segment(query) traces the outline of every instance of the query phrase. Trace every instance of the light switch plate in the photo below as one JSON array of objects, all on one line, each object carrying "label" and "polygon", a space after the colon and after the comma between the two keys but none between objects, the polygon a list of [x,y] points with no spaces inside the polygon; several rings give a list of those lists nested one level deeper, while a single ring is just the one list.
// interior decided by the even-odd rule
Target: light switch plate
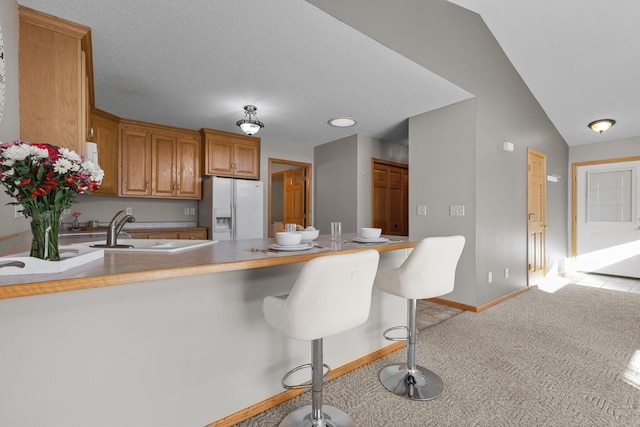
[{"label": "light switch plate", "polygon": [[428,215],[427,214],[427,207],[424,205],[421,205],[417,206],[417,215],[424,216]]},{"label": "light switch plate", "polygon": [[451,205],[449,215],[452,216],[464,216],[465,214],[464,209],[464,205]]}]

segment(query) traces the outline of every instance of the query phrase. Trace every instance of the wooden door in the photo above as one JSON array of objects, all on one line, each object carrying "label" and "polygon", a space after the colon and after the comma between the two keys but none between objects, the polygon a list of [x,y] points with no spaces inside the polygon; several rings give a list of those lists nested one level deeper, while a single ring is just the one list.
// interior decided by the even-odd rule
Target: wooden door
[{"label": "wooden door", "polygon": [[305,168],[297,168],[299,169],[288,170],[284,172],[284,194],[283,198],[284,204],[284,223],[292,223],[301,225],[306,227],[305,210]]},{"label": "wooden door", "polygon": [[527,186],[528,238],[528,248],[527,252],[528,260],[528,286],[539,284],[543,279],[546,274],[546,263],[545,238],[547,225],[546,224],[546,154],[528,148],[528,182]]},{"label": "wooden door", "polygon": [[120,194],[126,196],[149,196],[151,193],[150,185],[151,173],[151,145],[149,133],[141,129],[129,128],[123,128],[120,149],[121,190]]},{"label": "wooden door", "polygon": [[373,158],[372,165],[372,226],[378,228],[382,228],[382,233],[389,235],[408,235],[408,170],[407,165],[381,161]]},{"label": "wooden door", "polygon": [[177,189],[176,178],[176,137],[159,134],[152,134],[151,138],[152,162],[152,188],[151,195],[157,197],[173,197],[176,193]]},{"label": "wooden door", "polygon": [[176,151],[177,157],[177,189],[176,196],[180,198],[185,198],[200,199],[201,195],[200,158],[201,145],[198,140],[187,138],[178,138]]}]

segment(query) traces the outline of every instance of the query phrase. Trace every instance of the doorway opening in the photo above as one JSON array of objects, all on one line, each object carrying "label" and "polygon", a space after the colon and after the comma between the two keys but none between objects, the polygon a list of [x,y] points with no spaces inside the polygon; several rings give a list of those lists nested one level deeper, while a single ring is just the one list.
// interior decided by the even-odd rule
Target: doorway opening
[{"label": "doorway opening", "polygon": [[640,188],[637,183],[640,178],[640,157],[632,157],[574,163],[572,167],[572,235],[571,245],[574,266],[577,271],[626,277],[640,278]]},{"label": "doorway opening", "polygon": [[310,210],[311,202],[311,164],[281,159],[269,158],[268,236],[273,237],[276,231],[284,228],[284,223],[294,223],[305,227],[313,224]]},{"label": "doorway opening", "polygon": [[546,221],[546,154],[529,148],[528,153],[527,205],[527,228],[528,232],[527,247],[528,269],[528,286],[540,284],[546,275],[546,230],[547,226]]}]

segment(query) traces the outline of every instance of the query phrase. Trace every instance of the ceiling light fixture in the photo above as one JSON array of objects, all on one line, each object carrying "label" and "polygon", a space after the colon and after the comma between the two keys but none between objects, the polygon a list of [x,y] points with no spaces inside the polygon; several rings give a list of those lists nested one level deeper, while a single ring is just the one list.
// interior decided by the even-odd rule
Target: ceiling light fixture
[{"label": "ceiling light fixture", "polygon": [[240,127],[245,134],[249,135],[253,135],[259,131],[264,125],[261,121],[257,120],[256,113],[257,107],[250,105],[244,105],[245,114],[245,118],[236,122],[236,125]]},{"label": "ceiling light fixture", "polygon": [[357,122],[356,118],[350,117],[342,116],[340,117],[334,117],[328,120],[328,122],[331,126],[338,127],[349,127],[354,126]]},{"label": "ceiling light fixture", "polygon": [[588,124],[588,127],[592,129],[593,131],[598,132],[601,134],[605,131],[612,127],[616,122],[615,120],[611,119],[599,119]]}]

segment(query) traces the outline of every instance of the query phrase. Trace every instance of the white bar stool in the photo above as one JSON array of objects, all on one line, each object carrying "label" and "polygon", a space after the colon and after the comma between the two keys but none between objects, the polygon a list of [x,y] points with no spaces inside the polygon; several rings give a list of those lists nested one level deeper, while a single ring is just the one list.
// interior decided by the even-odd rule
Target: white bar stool
[{"label": "white bar stool", "polygon": [[[392,327],[384,331],[385,339],[397,341],[407,341],[407,363],[389,365],[382,369],[379,378],[384,387],[395,394],[414,400],[429,400],[437,398],[442,392],[444,388],[441,378],[433,372],[421,366],[417,366],[415,361],[416,325],[416,307],[417,299],[432,298],[450,293],[454,287],[456,267],[465,243],[464,236],[426,238],[420,241],[400,267],[392,269],[380,269],[375,281],[375,287],[385,292],[407,299],[407,326]],[[393,338],[388,335],[392,330],[403,329],[407,330],[407,337]]]},{"label": "white bar stool", "polygon": [[[346,427],[355,426],[349,415],[334,407],[322,405],[324,368],[330,369],[323,361],[323,338],[340,333],[366,322],[370,309],[373,283],[376,275],[379,258],[379,253],[374,250],[367,250],[354,253],[323,256],[308,261],[302,269],[296,280],[290,293],[282,296],[268,296],[264,299],[262,308],[266,322],[292,339],[312,341],[312,363],[294,368],[286,374],[282,381],[284,388],[298,388],[303,387],[312,389],[312,404],[297,409],[286,416],[279,425],[283,427],[303,426],[324,427]],[[312,380],[310,386],[291,386],[285,383],[290,374],[304,367],[312,367]]]}]

